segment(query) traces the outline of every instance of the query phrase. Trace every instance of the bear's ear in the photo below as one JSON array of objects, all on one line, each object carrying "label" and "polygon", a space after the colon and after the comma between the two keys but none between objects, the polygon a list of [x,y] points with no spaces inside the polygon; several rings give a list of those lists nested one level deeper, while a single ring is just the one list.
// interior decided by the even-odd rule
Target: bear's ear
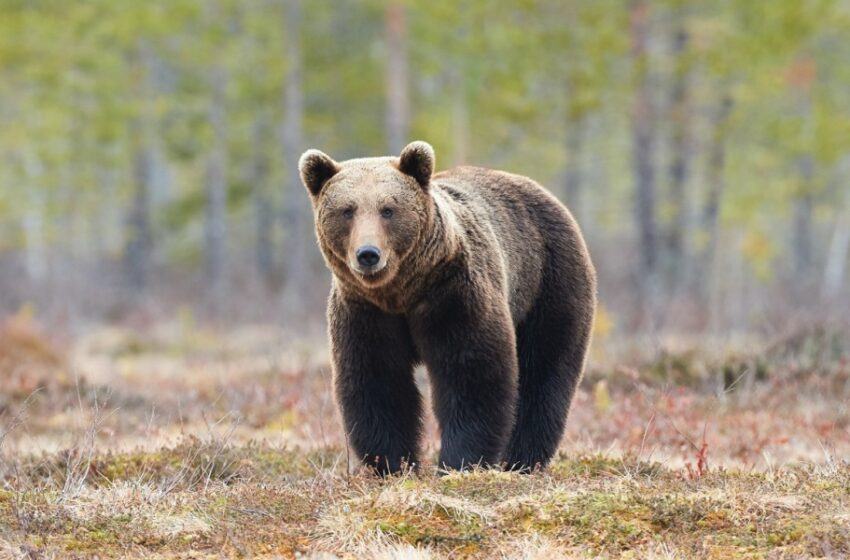
[{"label": "bear's ear", "polygon": [[300,157],[298,165],[301,178],[304,185],[312,197],[317,197],[325,183],[339,171],[339,166],[334,160],[324,153],[315,149],[308,150]]},{"label": "bear's ear", "polygon": [[399,158],[398,168],[402,172],[412,177],[424,188],[428,186],[435,167],[435,154],[433,148],[427,143],[423,141],[414,141],[406,146],[402,151]]}]

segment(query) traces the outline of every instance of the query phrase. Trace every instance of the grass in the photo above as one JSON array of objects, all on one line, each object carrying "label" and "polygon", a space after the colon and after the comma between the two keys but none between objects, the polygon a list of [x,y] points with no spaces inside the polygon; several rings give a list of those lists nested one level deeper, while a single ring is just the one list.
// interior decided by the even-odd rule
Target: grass
[{"label": "grass", "polygon": [[[850,369],[846,339],[819,330],[783,345],[767,345],[753,355],[731,350],[708,356],[698,348],[598,366],[588,374],[577,395],[560,453],[546,471],[528,475],[485,470],[437,476],[431,467],[382,481],[350,463],[330,396],[329,372],[323,354],[272,329],[220,334],[167,325],[148,333],[109,329],[60,345],[30,321],[17,318],[0,328],[0,376],[9,381],[0,392],[0,558],[195,558],[214,557],[325,558],[842,558],[850,556],[850,464],[836,458],[850,454],[850,414],[847,409]],[[428,420],[427,453],[434,458],[438,440],[433,419]]]},{"label": "grass", "polygon": [[62,474],[67,466],[65,456],[49,455],[25,460],[6,476],[0,499],[0,544],[12,554],[33,551],[44,557],[96,553],[102,557],[159,557],[202,555],[294,557],[322,552],[341,557],[395,557],[414,552],[423,557],[511,558],[530,545],[546,550],[551,557],[690,558],[844,557],[850,553],[850,469],[847,464],[786,467],[768,473],[718,469],[692,481],[677,471],[629,457],[617,459],[596,455],[573,457],[563,452],[547,472],[527,475],[484,470],[440,477],[427,473],[381,480],[362,472],[348,475],[343,449],[276,449],[260,444],[232,447],[190,438],[178,446],[156,450],[94,456],[85,486],[73,495],[67,495]]}]

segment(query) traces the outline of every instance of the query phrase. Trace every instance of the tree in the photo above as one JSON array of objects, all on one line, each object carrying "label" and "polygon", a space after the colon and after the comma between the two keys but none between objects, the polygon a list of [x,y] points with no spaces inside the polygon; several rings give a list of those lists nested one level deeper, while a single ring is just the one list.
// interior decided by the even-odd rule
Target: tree
[{"label": "tree", "polygon": [[207,4],[207,15],[209,19],[209,34],[201,48],[212,55],[207,71],[208,89],[207,121],[211,137],[205,165],[204,246],[204,264],[208,301],[214,310],[219,310],[225,295],[228,233],[229,163],[228,158],[227,95],[229,77],[225,47],[233,24],[225,10],[225,4],[220,0]]},{"label": "tree", "polygon": [[274,265],[273,256],[273,243],[272,236],[274,220],[274,210],[268,188],[270,165],[268,156],[267,147],[271,143],[268,124],[270,120],[267,111],[257,111],[252,127],[252,150],[251,161],[247,179],[251,188],[254,208],[255,234],[255,263],[261,279],[268,283],[272,278]]},{"label": "tree", "polygon": [[686,265],[684,245],[689,236],[688,225],[687,194],[686,190],[691,156],[690,120],[692,111],[690,104],[690,82],[691,62],[688,50],[689,35],[685,26],[684,7],[677,4],[673,9],[671,30],[672,40],[672,76],[670,80],[669,94],[670,150],[672,154],[669,169],[669,206],[672,213],[666,238],[666,268],[669,290],[676,292]]},{"label": "tree", "polygon": [[307,223],[310,218],[297,165],[304,144],[303,137],[304,104],[303,87],[302,15],[303,9],[301,0],[284,0],[284,21],[286,70],[284,81],[282,137],[282,159],[284,166],[284,225],[286,232],[284,247],[284,266],[286,271],[285,300],[288,306],[295,307],[303,298],[310,281],[310,264],[313,260],[308,257],[307,245],[308,233]]},{"label": "tree", "polygon": [[397,155],[409,140],[410,106],[408,88],[408,66],[406,13],[403,4],[396,2],[389,2],[385,11],[386,71],[386,131],[388,152]]},{"label": "tree", "polygon": [[631,35],[632,39],[631,56],[633,66],[634,86],[632,113],[632,145],[633,171],[635,187],[635,222],[638,233],[639,247],[639,280],[642,310],[642,321],[650,320],[654,310],[653,295],[656,288],[657,263],[658,259],[655,185],[654,154],[655,131],[650,89],[648,43],[651,8],[649,0],[633,0],[631,4]]},{"label": "tree", "polygon": [[708,241],[701,256],[699,270],[697,277],[703,298],[709,303],[709,323],[713,330],[717,330],[719,323],[719,302],[721,218],[721,211],[726,185],[726,146],[728,139],[728,124],[733,105],[732,99],[728,96],[723,96],[718,100],[711,122],[712,130],[707,160],[707,183],[708,191],[701,213],[702,228],[708,235]]},{"label": "tree", "polygon": [[212,145],[207,157],[204,233],[205,270],[211,301],[217,306],[224,294],[227,251],[228,177],[226,114],[225,102],[227,83],[227,72],[219,63],[210,70],[210,83],[211,93],[208,118],[212,134]]},{"label": "tree", "polygon": [[[282,289],[282,307],[258,306],[267,319],[271,309],[300,310],[322,292],[308,201],[296,171],[297,157],[311,143],[340,159],[397,152],[411,138],[426,138],[436,147],[441,168],[465,162],[530,175],[563,199],[580,221],[600,270],[600,291],[612,316],[640,311],[640,322],[648,326],[660,310],[673,322],[686,317],[695,327],[710,309],[719,328],[718,300],[743,303],[723,321],[747,321],[768,306],[768,296],[794,292],[793,303],[840,296],[846,274],[844,178],[850,150],[850,103],[847,96],[850,23],[845,0],[695,3],[675,0],[583,1],[536,0],[494,10],[491,2],[445,0],[338,3],[295,0],[149,0],[92,0],[65,6],[55,2],[6,2],[0,31],[0,279],[27,278],[4,292],[4,309],[29,299],[58,309],[58,301],[105,309],[141,294],[145,303],[173,297],[172,281],[198,283],[198,302],[222,299],[229,284],[251,286],[259,276],[270,290]],[[677,290],[676,306],[653,310],[661,282]],[[124,288],[86,297],[91,278]]]},{"label": "tree", "polygon": [[834,227],[828,247],[827,257],[821,293],[821,299],[827,302],[834,302],[841,293],[842,288],[847,288],[844,280],[847,269],[848,258],[850,258],[850,195],[847,195],[843,207],[838,216]]}]

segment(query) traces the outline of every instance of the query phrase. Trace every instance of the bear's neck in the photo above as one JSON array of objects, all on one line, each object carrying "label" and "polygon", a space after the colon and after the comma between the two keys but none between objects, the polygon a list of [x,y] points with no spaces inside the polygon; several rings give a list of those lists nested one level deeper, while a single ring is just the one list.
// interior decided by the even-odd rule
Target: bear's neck
[{"label": "bear's neck", "polygon": [[403,260],[402,266],[393,279],[380,287],[372,288],[363,285],[355,279],[346,265],[341,262],[336,271],[338,289],[366,300],[388,313],[405,314],[413,310],[423,299],[430,289],[446,272],[459,255],[461,243],[457,220],[449,204],[437,189],[433,189],[433,203],[431,215],[427,226],[412,250]]}]

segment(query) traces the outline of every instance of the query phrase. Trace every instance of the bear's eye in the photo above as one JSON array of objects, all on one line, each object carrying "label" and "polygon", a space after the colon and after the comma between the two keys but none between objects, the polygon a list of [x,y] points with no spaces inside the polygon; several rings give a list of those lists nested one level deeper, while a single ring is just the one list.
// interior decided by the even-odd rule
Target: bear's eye
[{"label": "bear's eye", "polygon": [[386,207],[381,210],[381,215],[382,217],[387,219],[392,217],[393,215],[393,209],[388,207]]},{"label": "bear's eye", "polygon": [[345,219],[352,219],[354,215],[354,210],[350,208],[347,208],[343,210],[342,215]]}]

